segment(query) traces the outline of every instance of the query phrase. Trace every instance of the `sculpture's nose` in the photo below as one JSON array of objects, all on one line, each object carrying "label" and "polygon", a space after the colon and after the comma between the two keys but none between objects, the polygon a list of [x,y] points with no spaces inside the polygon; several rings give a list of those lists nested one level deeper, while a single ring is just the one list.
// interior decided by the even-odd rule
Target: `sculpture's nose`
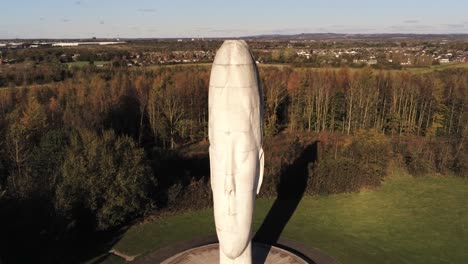
[{"label": "sculpture's nose", "polygon": [[226,160],[224,186],[225,190],[225,194],[229,195],[235,193],[235,179],[234,175],[235,173],[234,154],[232,150],[232,145],[228,143],[227,150],[227,155]]},{"label": "sculpture's nose", "polygon": [[[226,159],[225,174],[228,175],[233,175],[234,173],[234,166],[235,168],[234,161],[233,148],[232,144],[226,144],[227,151],[226,156],[227,154]],[[226,132],[227,135],[231,134],[228,132]],[[228,138],[230,138],[229,136]]]}]

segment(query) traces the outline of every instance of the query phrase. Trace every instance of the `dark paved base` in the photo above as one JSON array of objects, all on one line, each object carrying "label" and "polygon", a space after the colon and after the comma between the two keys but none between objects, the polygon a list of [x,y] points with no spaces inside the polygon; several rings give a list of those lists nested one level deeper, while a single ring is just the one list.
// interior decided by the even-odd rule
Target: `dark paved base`
[{"label": "dark paved base", "polygon": [[[178,243],[168,247],[162,248],[148,255],[134,261],[139,264],[155,264],[159,263],[170,264],[201,263],[206,264],[219,262],[219,250],[216,234],[208,237],[204,237]],[[298,242],[286,239],[280,238],[274,246],[253,242],[253,252],[254,264],[261,263],[269,263],[300,264],[304,263],[319,264],[338,264],[338,261],[317,249],[308,247]]]},{"label": "dark paved base", "polygon": [[[255,243],[253,245],[253,264],[307,264],[308,262],[294,254],[288,251],[275,247],[268,246],[263,244]],[[162,262],[162,264],[196,264],[219,263],[219,244],[210,244],[185,251],[174,256]]]}]

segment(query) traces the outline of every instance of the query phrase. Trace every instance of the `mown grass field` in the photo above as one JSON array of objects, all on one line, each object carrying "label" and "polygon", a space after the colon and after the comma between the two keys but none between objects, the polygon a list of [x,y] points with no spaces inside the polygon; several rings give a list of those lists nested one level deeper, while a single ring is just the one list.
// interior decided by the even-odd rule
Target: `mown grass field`
[{"label": "mown grass field", "polygon": [[[65,63],[70,67],[82,67],[90,65],[90,62],[88,61],[74,61],[76,62],[71,62]],[[107,61],[95,61],[94,60],[93,65],[105,65],[111,62]]]},{"label": "mown grass field", "polygon": [[468,63],[446,63],[448,64],[434,65],[428,68],[411,68],[403,69],[412,73],[418,73],[422,74],[423,73],[427,73],[435,71],[441,71],[447,69],[452,69],[457,68],[468,69]]},{"label": "mown grass field", "polygon": [[[388,178],[380,189],[358,193],[323,196],[308,196],[304,197],[283,232],[283,236],[319,249],[335,257],[342,263],[370,264],[381,263],[468,263],[468,181],[453,177],[433,176],[415,178],[401,174]],[[214,224],[211,210],[207,209],[163,218],[131,227],[114,246],[114,248],[129,255],[144,255],[175,242],[214,233]],[[254,228],[257,229],[261,224],[274,200],[260,199],[256,205]],[[101,263],[123,263],[123,260],[115,256],[109,256]]]},{"label": "mown grass field", "polygon": [[[406,72],[416,74],[422,74],[449,69],[457,68],[468,69],[468,63],[447,63],[449,64],[435,65],[430,67],[422,68],[404,68],[400,70],[382,70],[385,72]],[[195,67],[210,68],[212,63],[187,63],[185,64],[161,65],[157,65],[147,66],[151,69],[158,69],[162,67]],[[311,69],[319,71],[338,71],[342,69],[341,67],[336,68],[330,67],[323,67],[319,68],[293,68],[299,70]],[[287,64],[258,64],[259,68],[278,67],[276,68],[292,67],[291,65]],[[362,70],[362,68],[349,68],[350,71],[353,72]],[[376,74],[380,70],[375,70]]]}]

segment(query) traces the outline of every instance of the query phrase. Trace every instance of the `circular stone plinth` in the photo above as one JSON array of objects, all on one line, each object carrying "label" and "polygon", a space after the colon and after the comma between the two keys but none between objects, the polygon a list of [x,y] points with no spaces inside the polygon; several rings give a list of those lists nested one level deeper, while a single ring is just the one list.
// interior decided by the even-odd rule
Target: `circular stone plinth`
[{"label": "circular stone plinth", "polygon": [[[305,264],[309,263],[300,257],[286,250],[280,248],[259,243],[253,243],[252,252],[253,250],[253,264],[262,263],[268,264],[272,263],[279,264]],[[202,264],[215,263],[219,263],[219,244],[215,243],[190,249],[180,253],[163,261],[162,264],[181,264],[198,263]]]}]

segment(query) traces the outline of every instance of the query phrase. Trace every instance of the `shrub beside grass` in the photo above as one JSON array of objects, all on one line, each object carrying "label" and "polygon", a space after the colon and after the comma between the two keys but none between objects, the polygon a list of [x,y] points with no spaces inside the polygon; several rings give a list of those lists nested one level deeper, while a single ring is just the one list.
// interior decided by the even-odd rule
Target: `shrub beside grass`
[{"label": "shrub beside grass", "polygon": [[406,168],[409,173],[414,176],[420,176],[429,175],[434,173],[447,174],[453,174],[464,178],[468,178],[468,135],[450,138],[440,137],[416,137],[412,136],[395,138],[392,140],[393,160],[397,162],[400,166]]},{"label": "shrub beside grass", "polygon": [[[414,176],[430,175],[435,173],[448,174],[455,174],[467,178],[467,166],[466,142],[461,145],[457,142],[442,138],[412,137],[399,137],[393,138],[383,135],[381,131],[380,130],[359,131],[351,136],[334,133],[294,133],[282,133],[274,137],[266,138],[264,144],[265,160],[264,177],[260,197],[277,197],[280,188],[285,193],[290,186],[279,186],[283,181],[292,184],[303,175],[293,175],[290,170],[295,165],[297,160],[303,158],[305,152],[312,144],[317,144],[317,157],[310,156],[305,158],[309,160],[308,171],[306,186],[306,194],[332,194],[354,192],[380,186],[384,179],[390,164],[394,164]],[[208,160],[208,141],[202,144],[185,149],[181,157],[170,158],[167,164],[168,169],[162,171],[169,174],[167,188],[167,208],[173,211],[180,211],[206,208],[212,206],[212,200],[209,176],[209,162],[202,163]],[[208,167],[201,169],[202,173],[193,172],[203,163]]]},{"label": "shrub beside grass", "polygon": [[380,186],[387,170],[391,147],[388,139],[383,135],[376,131],[364,131],[355,135],[354,137],[341,140],[335,138],[325,141],[328,145],[323,147],[321,158],[314,164],[310,164],[307,192],[311,194],[324,194],[350,192],[358,191],[363,188],[370,188]]}]

